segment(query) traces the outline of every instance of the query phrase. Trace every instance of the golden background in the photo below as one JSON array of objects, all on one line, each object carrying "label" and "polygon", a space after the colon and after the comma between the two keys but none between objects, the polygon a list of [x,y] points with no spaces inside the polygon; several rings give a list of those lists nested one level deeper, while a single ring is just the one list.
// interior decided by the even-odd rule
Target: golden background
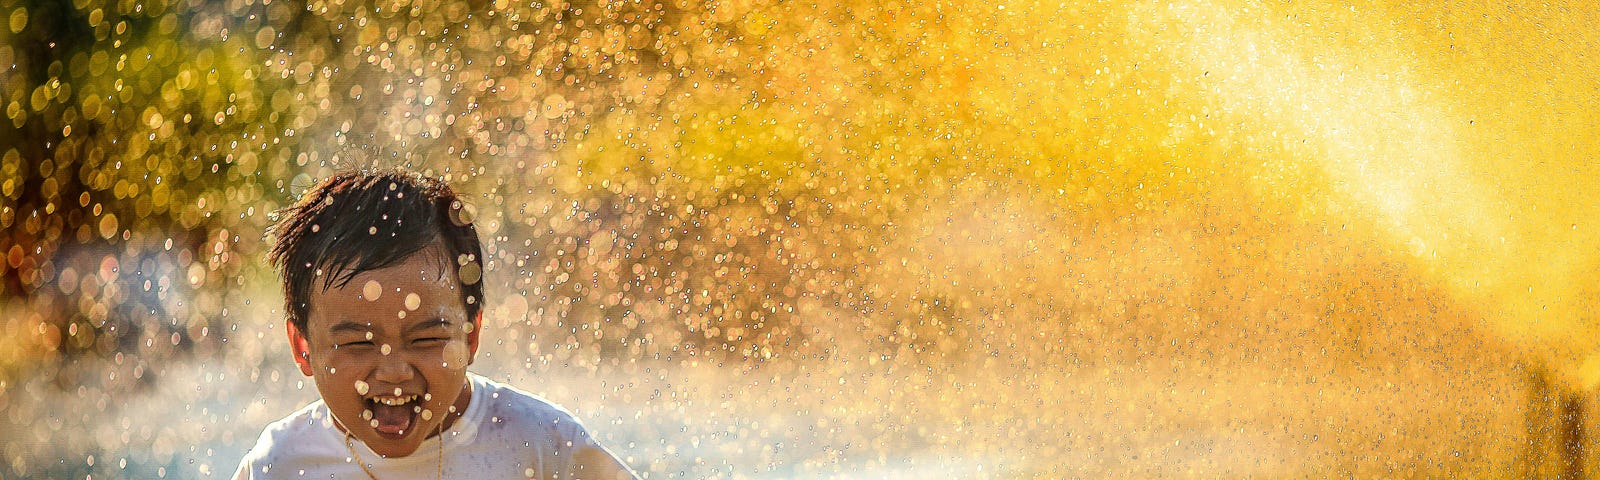
[{"label": "golden background", "polygon": [[1513,477],[1596,470],[1592,453],[1560,454],[1559,411],[1582,416],[1600,379],[1596,321],[1599,68],[1594,67],[1597,10],[1586,3],[1359,2],[1309,6],[1283,2],[675,2],[155,0],[0,1],[0,444],[0,477],[226,477],[264,424],[313,399],[281,346],[281,294],[262,258],[271,213],[333,170],[402,165],[450,180],[470,196],[489,259],[486,347],[475,369],[565,404],[646,477]]}]

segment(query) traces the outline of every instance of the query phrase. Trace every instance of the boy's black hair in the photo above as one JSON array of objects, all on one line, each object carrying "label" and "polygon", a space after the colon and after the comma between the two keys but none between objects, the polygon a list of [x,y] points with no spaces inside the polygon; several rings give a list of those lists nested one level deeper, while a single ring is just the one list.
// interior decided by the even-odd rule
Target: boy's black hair
[{"label": "boy's black hair", "polygon": [[344,286],[360,273],[397,264],[438,241],[443,250],[459,288],[468,319],[477,319],[483,304],[482,260],[481,245],[465,205],[445,182],[402,170],[348,171],[338,173],[306,193],[298,202],[277,212],[282,218],[266,232],[276,239],[268,255],[269,261],[281,272],[289,320],[306,335],[311,291],[320,275],[322,290]]}]

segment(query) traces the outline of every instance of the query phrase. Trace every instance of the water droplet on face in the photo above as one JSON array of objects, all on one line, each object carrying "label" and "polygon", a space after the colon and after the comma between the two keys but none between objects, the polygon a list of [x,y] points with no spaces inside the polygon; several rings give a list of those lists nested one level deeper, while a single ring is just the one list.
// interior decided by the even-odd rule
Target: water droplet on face
[{"label": "water droplet on face", "polygon": [[404,301],[405,308],[408,310],[415,310],[420,307],[421,300],[419,295],[413,292],[414,293],[408,293]]},{"label": "water droplet on face", "polygon": [[458,341],[450,341],[445,346],[443,350],[443,368],[451,368],[451,365],[460,365],[463,369],[469,353],[466,342]]},{"label": "water droplet on face", "polygon": [[431,393],[424,393],[423,397],[424,401],[431,401],[432,397]]},{"label": "water droplet on face", "polygon": [[373,418],[374,414],[371,409],[364,409],[361,415],[363,420],[370,420]]},{"label": "water droplet on face", "polygon": [[374,337],[374,333],[369,331],[365,333],[365,339],[371,341]]},{"label": "water droplet on face", "polygon": [[425,421],[431,420],[433,415],[431,410],[421,410],[421,418]]},{"label": "water droplet on face", "polygon": [[362,291],[363,298],[369,301],[376,301],[382,296],[382,286],[377,280],[369,280],[364,285]]},{"label": "water droplet on face", "polygon": [[402,389],[399,387],[395,387],[393,391],[393,395],[397,397],[402,395]]},{"label": "water droplet on face", "polygon": [[391,353],[392,349],[389,344],[382,344],[380,348],[380,353],[383,355],[388,355]]},{"label": "water droplet on face", "polygon": [[376,429],[379,423],[376,419],[370,419],[369,424],[372,428]]},{"label": "water droplet on face", "polygon": [[356,380],[354,383],[354,387],[359,395],[366,395],[370,389],[370,385],[366,382],[361,380]]},{"label": "water droplet on face", "polygon": [[458,276],[462,285],[472,285],[478,283],[482,277],[482,271],[478,264],[474,263],[468,263],[459,267]]}]

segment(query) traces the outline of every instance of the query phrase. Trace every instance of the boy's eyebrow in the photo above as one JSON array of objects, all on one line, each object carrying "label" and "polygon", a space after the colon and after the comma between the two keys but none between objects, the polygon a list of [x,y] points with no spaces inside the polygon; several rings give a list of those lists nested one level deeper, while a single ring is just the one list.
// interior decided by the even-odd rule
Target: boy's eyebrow
[{"label": "boy's eyebrow", "polygon": [[406,329],[406,333],[411,333],[428,329],[433,328],[449,327],[453,324],[448,319],[442,318],[435,318],[416,323],[410,326]]},{"label": "boy's eyebrow", "polygon": [[356,323],[352,321],[346,320],[332,326],[329,330],[330,334],[336,334],[344,332],[362,333],[368,330],[368,326]]}]

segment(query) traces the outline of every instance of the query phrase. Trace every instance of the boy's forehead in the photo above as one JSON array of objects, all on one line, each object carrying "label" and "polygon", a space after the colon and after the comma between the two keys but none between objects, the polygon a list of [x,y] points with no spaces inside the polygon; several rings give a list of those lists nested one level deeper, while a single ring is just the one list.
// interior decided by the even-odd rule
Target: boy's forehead
[{"label": "boy's forehead", "polygon": [[407,264],[394,267],[364,272],[355,276],[346,284],[326,290],[324,296],[335,296],[347,301],[362,300],[358,305],[369,306],[374,302],[382,304],[401,303],[409,310],[416,310],[424,299],[436,302],[458,295],[455,284],[447,273],[437,268],[413,268]]},{"label": "boy's forehead", "polygon": [[[383,330],[394,328],[409,330],[426,323],[451,323],[462,314],[455,306],[453,292],[437,291],[432,294],[403,290],[397,292],[392,290],[373,300],[363,296],[347,296],[322,302],[312,309],[311,329],[332,332],[348,330]],[[347,293],[344,295],[365,295]]]},{"label": "boy's forehead", "polygon": [[446,268],[446,255],[437,247],[428,247],[411,255],[400,262],[386,267],[359,272],[353,276],[342,286],[329,285],[328,291],[341,290],[352,293],[366,293],[374,291],[386,291],[390,292],[407,287],[430,287],[443,286],[453,289],[454,285],[451,281],[451,269]]},{"label": "boy's forehead", "polygon": [[423,318],[448,317],[451,308],[457,306],[460,293],[442,259],[420,251],[398,264],[357,274],[346,283],[331,285],[313,292],[311,318],[318,319],[321,327],[326,328],[348,319],[358,319],[362,322],[378,322],[405,324]]},{"label": "boy's forehead", "polygon": [[401,316],[397,314],[386,314],[369,310],[362,312],[345,312],[328,316],[321,327],[330,332],[351,331],[381,331],[392,328],[408,331],[437,326],[448,326],[454,324],[445,307],[439,306],[432,312],[416,311],[413,315]]},{"label": "boy's forehead", "polygon": [[391,291],[408,287],[453,287],[447,271],[437,262],[414,262],[408,261],[390,267],[362,272],[354,276],[345,286],[344,290],[353,290],[357,293],[366,293],[370,288]]}]

